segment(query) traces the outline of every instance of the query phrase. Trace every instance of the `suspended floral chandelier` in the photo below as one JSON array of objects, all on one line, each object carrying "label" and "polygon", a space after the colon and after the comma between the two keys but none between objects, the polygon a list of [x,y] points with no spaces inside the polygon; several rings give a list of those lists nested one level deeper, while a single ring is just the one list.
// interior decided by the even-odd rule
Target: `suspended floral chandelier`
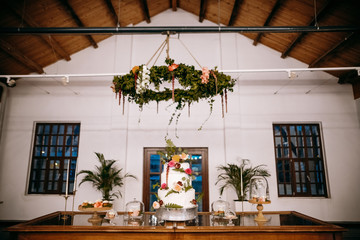
[{"label": "suspended floral chandelier", "polygon": [[[125,97],[130,102],[138,104],[141,110],[144,105],[153,101],[157,103],[164,101],[171,101],[176,104],[176,110],[182,110],[187,104],[189,107],[193,103],[202,100],[206,100],[210,105],[210,115],[212,111],[212,105],[217,95],[221,96],[222,106],[222,114],[224,117],[224,103],[227,110],[227,92],[232,91],[236,81],[229,76],[217,71],[217,69],[209,69],[206,67],[202,67],[202,70],[196,70],[194,66],[188,65],[182,63],[176,64],[174,60],[168,57],[165,61],[166,65],[160,66],[153,66],[149,68],[145,64],[133,67],[128,74],[120,76],[114,76],[113,83],[111,87],[113,91],[119,99],[119,106],[123,100],[123,112],[124,108]],[[169,123],[170,124],[175,113],[174,113]],[[175,88],[175,82],[179,87]],[[164,87],[164,85],[169,86],[169,83],[171,87]]]}]

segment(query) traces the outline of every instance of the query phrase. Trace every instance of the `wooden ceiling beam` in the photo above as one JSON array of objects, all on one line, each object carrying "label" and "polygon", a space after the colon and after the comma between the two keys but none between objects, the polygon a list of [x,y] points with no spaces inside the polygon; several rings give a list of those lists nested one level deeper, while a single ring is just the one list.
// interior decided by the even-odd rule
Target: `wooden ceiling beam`
[{"label": "wooden ceiling beam", "polygon": [[243,1],[244,0],[235,0],[235,1],[232,11],[231,16],[229,21],[228,26],[233,26],[239,12],[240,7]]},{"label": "wooden ceiling beam", "polygon": [[199,22],[203,22],[204,18],[205,20],[205,15],[208,1],[206,0],[201,0],[200,3],[199,21]]},{"label": "wooden ceiling beam", "polygon": [[147,2],[147,0],[142,0],[141,3],[142,9],[144,13],[146,22],[149,23],[151,22],[149,10]]},{"label": "wooden ceiling beam", "polygon": [[[49,36],[44,35],[40,35],[36,37],[38,37],[43,40],[45,44],[49,46],[52,50],[54,50],[57,55],[64,59],[68,61],[72,60],[71,59],[70,55],[66,52],[52,36],[48,35]],[[25,12],[22,14],[19,9],[21,9],[19,7],[15,5],[13,1],[9,1],[11,2],[6,2],[7,6],[14,14],[17,18],[22,19],[23,19],[24,23],[30,27],[31,27],[37,28],[41,26],[37,23]]]},{"label": "wooden ceiling beam", "polygon": [[[68,0],[59,0],[60,2],[68,13],[69,13],[79,27],[84,27],[84,25],[83,23],[77,15],[69,3]],[[96,42],[91,35],[86,35],[86,37],[90,43],[94,48],[98,48],[98,46]]]},{"label": "wooden ceiling beam", "polygon": [[115,26],[121,27],[120,26],[120,21],[119,17],[116,12],[111,1],[112,0],[105,0],[105,2],[107,6],[107,7],[112,15],[113,20],[115,24]]},{"label": "wooden ceiling beam", "polygon": [[170,0],[170,5],[173,11],[177,11],[177,0]]},{"label": "wooden ceiling beam", "polygon": [[319,57],[309,64],[309,68],[312,68],[318,65],[319,63],[324,61],[334,55],[339,51],[349,45],[356,40],[353,40],[360,34],[357,34],[353,32],[352,32],[349,34],[343,39],[337,43],[327,51]]},{"label": "wooden ceiling beam", "polygon": [[0,38],[0,48],[10,55],[12,57],[30,69],[40,74],[44,73],[43,67],[26,56],[15,47],[6,41]]},{"label": "wooden ceiling beam", "polygon": [[[328,12],[330,8],[334,7],[334,1],[332,0],[328,0],[322,7],[318,12],[316,17],[315,19],[315,15],[312,19],[308,24],[308,26],[313,26],[317,23],[315,22],[318,21],[325,16]],[[282,53],[281,56],[282,58],[286,58],[294,48],[303,38],[307,33],[303,32],[299,34],[298,35],[286,48]]]},{"label": "wooden ceiling beam", "polygon": [[[273,7],[264,24],[262,25],[264,26],[268,26],[268,25],[272,19],[275,15],[277,11],[281,5],[284,0],[277,0]],[[260,40],[262,36],[262,33],[258,33],[254,40],[253,45],[255,45],[255,47]]]}]

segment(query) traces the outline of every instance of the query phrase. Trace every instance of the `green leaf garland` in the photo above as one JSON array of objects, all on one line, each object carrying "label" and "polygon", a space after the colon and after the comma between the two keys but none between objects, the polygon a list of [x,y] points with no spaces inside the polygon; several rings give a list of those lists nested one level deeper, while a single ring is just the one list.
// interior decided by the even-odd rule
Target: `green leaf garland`
[{"label": "green leaf garland", "polygon": [[[150,78],[149,83],[150,87],[143,90],[141,94],[136,93],[136,86],[135,79],[138,77],[140,69],[145,65],[140,65],[136,70],[132,71],[125,75],[119,76],[114,76],[112,89],[115,93],[119,93],[119,96],[127,97],[129,102],[133,102],[139,105],[139,108],[142,109],[143,105],[154,101],[158,103],[162,101],[167,101],[172,99],[172,88],[165,88],[160,91],[160,86],[165,83],[172,83],[172,76],[182,87],[174,89],[174,101],[177,105],[176,109],[181,110],[188,104],[202,100],[207,100],[211,105],[211,110],[212,108],[213,98],[218,95],[223,96],[225,91],[229,91],[232,92],[236,81],[229,76],[219,72],[216,69],[210,70],[209,78],[209,82],[205,84],[201,82],[202,70],[196,70],[194,66],[187,65],[180,63],[176,69],[172,71],[169,71],[169,66],[154,66],[149,68],[150,74]],[[166,63],[170,65],[175,61],[167,58]],[[178,121],[180,115],[178,115],[175,120]],[[173,115],[169,124],[170,125],[174,116]]]}]

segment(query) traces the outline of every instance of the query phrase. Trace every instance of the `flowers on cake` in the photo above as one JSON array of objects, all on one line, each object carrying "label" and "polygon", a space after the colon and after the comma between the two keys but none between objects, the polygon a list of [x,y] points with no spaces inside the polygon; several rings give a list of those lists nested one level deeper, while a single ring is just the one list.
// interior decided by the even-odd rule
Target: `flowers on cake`
[{"label": "flowers on cake", "polygon": [[192,174],[192,170],[189,168],[188,168],[184,170],[186,174],[191,175]]},{"label": "flowers on cake", "polygon": [[179,192],[182,190],[182,183],[181,185],[179,183],[175,184],[175,186],[173,188],[174,191]]},{"label": "flowers on cake", "polygon": [[158,201],[154,201],[152,207],[155,209],[159,209],[161,205],[160,203],[161,199],[158,203]]},{"label": "flowers on cake", "polygon": [[173,160],[169,162],[168,165],[170,167],[174,167],[176,163],[175,164],[175,160],[174,162]]},{"label": "flowers on cake", "polygon": [[167,189],[168,188],[166,183],[164,183],[161,185],[161,189]]}]

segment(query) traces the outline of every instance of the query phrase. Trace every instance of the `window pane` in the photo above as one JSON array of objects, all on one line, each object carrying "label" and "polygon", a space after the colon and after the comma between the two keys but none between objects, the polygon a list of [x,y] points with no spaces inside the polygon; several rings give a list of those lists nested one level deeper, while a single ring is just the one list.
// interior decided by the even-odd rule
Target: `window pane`
[{"label": "window pane", "polygon": [[318,133],[317,126],[312,126],[312,131],[313,135],[320,135]]},{"label": "window pane", "polygon": [[285,195],[285,191],[284,184],[280,184],[278,185],[279,189],[279,194],[281,195]]},{"label": "window pane", "polygon": [[160,166],[161,164],[160,159],[160,155],[156,154],[157,155],[153,154],[150,157],[150,172],[155,172],[160,173]]},{"label": "window pane", "polygon": [[274,135],[276,136],[280,136],[281,135],[280,132],[280,127],[278,125],[274,125]]},{"label": "window pane", "polygon": [[68,125],[67,128],[67,132],[65,133],[69,134],[72,134],[72,125]]},{"label": "window pane", "polygon": [[311,136],[311,130],[310,126],[306,125],[305,128],[305,135],[307,136]]},{"label": "window pane", "polygon": [[65,145],[67,146],[71,145],[71,137],[72,139],[71,135],[67,135],[65,141]]},{"label": "window pane", "polygon": [[149,186],[152,192],[157,192],[158,188],[159,188],[158,186],[155,188],[153,188],[154,185],[159,184],[160,184],[160,175],[156,174],[155,176],[155,174],[151,174],[150,177],[150,186]]},{"label": "window pane", "polygon": [[296,135],[295,126],[290,126],[290,135],[294,135],[292,136]]},{"label": "window pane", "polygon": [[58,130],[58,125],[53,125],[52,128],[52,134],[55,135],[57,134]]},{"label": "window pane", "polygon": [[192,185],[196,192],[202,192],[202,176],[196,176],[196,179],[192,181]]}]

